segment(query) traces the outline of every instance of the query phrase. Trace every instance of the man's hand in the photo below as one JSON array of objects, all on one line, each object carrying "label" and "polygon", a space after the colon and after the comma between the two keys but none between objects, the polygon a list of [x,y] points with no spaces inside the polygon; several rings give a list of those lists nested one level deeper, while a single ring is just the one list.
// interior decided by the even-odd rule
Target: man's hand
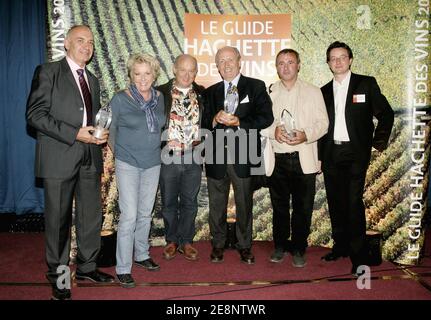
[{"label": "man's hand", "polygon": [[277,126],[275,130],[274,137],[275,135],[275,140],[280,143],[288,143],[289,139],[289,138],[285,129],[283,125],[279,126]]},{"label": "man's hand", "polygon": [[306,141],[307,141],[307,138],[305,132],[294,129],[295,136],[291,137],[288,137],[288,139],[286,143],[290,145],[297,145]]},{"label": "man's hand", "polygon": [[220,110],[215,116],[213,120],[213,128],[218,123],[228,126],[239,126],[240,124],[239,118],[236,116],[232,114],[227,113],[223,110]]},{"label": "man's hand", "polygon": [[84,143],[100,145],[106,143],[109,135],[109,131],[105,129],[104,130],[103,134],[101,139],[96,139],[93,135],[92,137],[92,132],[96,129],[92,126],[86,126],[88,127],[84,127],[80,128],[76,138],[76,140]]}]

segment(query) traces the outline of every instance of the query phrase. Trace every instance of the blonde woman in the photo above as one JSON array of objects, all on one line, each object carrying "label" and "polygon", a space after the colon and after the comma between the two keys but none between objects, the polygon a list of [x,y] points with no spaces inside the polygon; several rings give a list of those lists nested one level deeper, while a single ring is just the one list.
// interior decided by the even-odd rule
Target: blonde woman
[{"label": "blonde woman", "polygon": [[152,216],[152,212],[158,185],[160,169],[161,135],[161,129],[165,121],[163,95],[153,87],[160,71],[160,65],[157,59],[147,54],[138,53],[130,56],[127,65],[130,84],[128,88],[117,93],[110,102],[113,116],[110,134],[111,146],[114,151],[116,175],[119,195],[120,216],[117,235],[116,271],[117,277],[121,285],[126,288],[135,287],[135,282],[131,274],[132,262],[151,271],[158,270],[159,266],[151,258],[149,254],[149,238]]}]

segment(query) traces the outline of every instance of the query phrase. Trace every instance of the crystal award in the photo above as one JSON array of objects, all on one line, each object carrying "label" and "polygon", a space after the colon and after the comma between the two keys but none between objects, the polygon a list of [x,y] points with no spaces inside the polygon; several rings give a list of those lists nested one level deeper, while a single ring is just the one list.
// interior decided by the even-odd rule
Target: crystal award
[{"label": "crystal award", "polygon": [[296,136],[296,132],[294,131],[296,128],[295,121],[292,115],[288,110],[284,109],[283,110],[281,116],[281,123],[284,127],[289,138],[292,138]]},{"label": "crystal award", "polygon": [[95,118],[95,129],[92,135],[97,139],[102,139],[104,130],[109,128],[111,124],[112,118],[112,114],[111,109],[109,104],[99,109],[97,114]]}]

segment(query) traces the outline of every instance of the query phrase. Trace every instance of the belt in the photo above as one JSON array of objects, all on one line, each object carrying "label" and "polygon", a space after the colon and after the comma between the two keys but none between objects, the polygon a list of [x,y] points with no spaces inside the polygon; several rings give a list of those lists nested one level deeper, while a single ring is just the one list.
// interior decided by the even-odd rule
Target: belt
[{"label": "belt", "polygon": [[333,140],[334,144],[337,145],[345,145],[350,143],[350,141],[345,141]]},{"label": "belt", "polygon": [[192,148],[190,149],[178,151],[170,150],[169,153],[170,156],[184,156],[186,154],[192,153],[194,148]]},{"label": "belt", "polygon": [[275,156],[278,157],[295,157],[299,156],[299,152],[297,151],[291,153],[285,152],[287,153],[275,153]]}]

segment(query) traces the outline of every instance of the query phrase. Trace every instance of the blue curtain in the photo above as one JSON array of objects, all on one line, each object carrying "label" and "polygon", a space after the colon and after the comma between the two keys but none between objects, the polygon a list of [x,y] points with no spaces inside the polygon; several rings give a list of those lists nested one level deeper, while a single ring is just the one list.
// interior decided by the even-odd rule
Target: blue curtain
[{"label": "blue curtain", "polygon": [[31,81],[35,67],[45,61],[45,43],[46,5],[45,0],[0,0],[0,7],[0,156],[0,214],[6,212],[20,214],[32,212],[37,213],[43,213],[43,189],[38,187],[34,175],[34,158],[35,140],[26,126],[25,113],[27,99],[31,85]]}]

